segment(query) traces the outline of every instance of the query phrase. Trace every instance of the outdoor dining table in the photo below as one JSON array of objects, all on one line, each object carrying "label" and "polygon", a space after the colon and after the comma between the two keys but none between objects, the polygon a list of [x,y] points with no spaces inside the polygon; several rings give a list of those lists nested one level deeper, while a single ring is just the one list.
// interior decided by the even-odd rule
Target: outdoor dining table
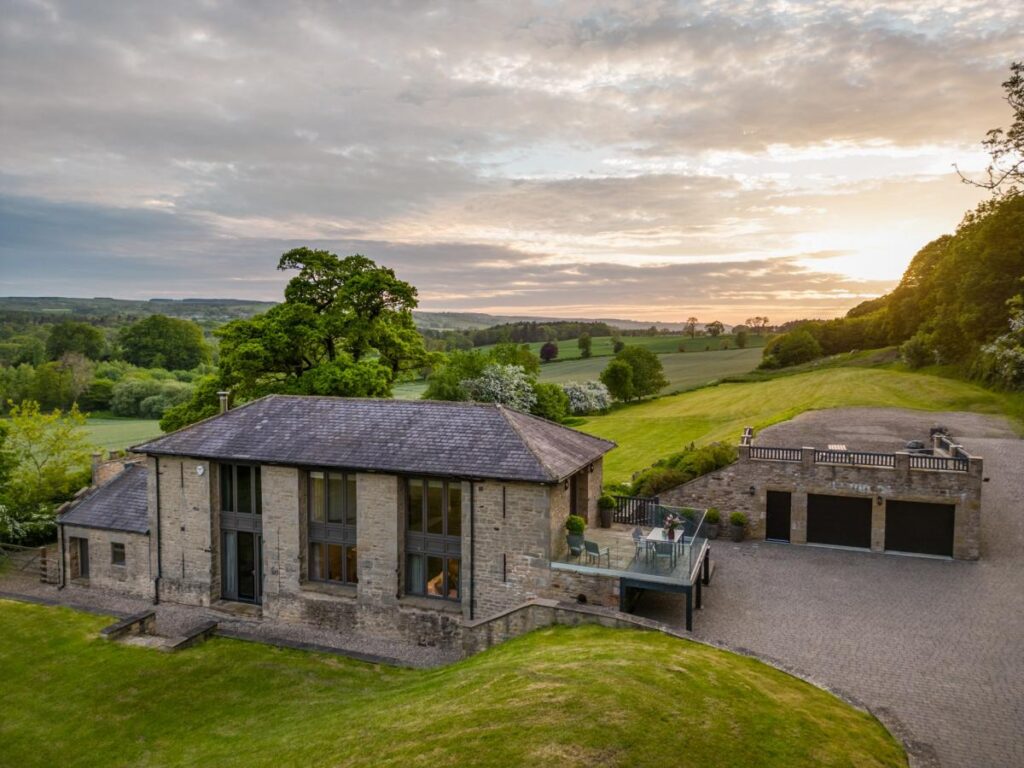
[{"label": "outdoor dining table", "polygon": [[660,527],[655,527],[646,535],[645,539],[648,543],[648,556],[654,548],[654,544],[658,542],[667,542],[673,544],[671,551],[671,560],[673,567],[680,552],[684,551],[685,541],[685,537],[682,529],[677,529],[674,539],[669,539],[667,529]]}]

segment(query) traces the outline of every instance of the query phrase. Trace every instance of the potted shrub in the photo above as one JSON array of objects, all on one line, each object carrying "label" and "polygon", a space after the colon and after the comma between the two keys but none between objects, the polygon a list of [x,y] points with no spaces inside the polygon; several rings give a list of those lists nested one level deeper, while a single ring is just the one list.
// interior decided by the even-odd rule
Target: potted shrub
[{"label": "potted shrub", "polygon": [[576,515],[570,515],[565,525],[567,532],[567,541],[570,552],[573,556],[578,556],[583,552],[584,532],[587,523],[583,517]]},{"label": "potted shrub", "polygon": [[602,494],[599,498],[597,504],[600,515],[600,524],[602,528],[610,528],[613,521],[613,514],[616,504],[614,497],[608,494]]},{"label": "potted shrub", "polygon": [[747,522],[747,516],[741,512],[732,512],[729,519],[730,525],[730,536],[734,542],[740,542],[744,539]]},{"label": "potted shrub", "polygon": [[705,520],[705,530],[706,534],[709,539],[717,539],[719,532],[719,528],[721,517],[720,511],[715,507],[709,507],[706,513]]}]

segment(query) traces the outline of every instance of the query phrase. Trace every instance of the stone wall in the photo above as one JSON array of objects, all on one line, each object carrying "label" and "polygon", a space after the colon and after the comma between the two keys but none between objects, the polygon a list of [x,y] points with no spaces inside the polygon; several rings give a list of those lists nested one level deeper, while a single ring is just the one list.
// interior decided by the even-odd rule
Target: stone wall
[{"label": "stone wall", "polygon": [[955,505],[953,556],[958,559],[975,559],[979,558],[982,461],[972,457],[968,472],[910,469],[908,453],[896,453],[896,468],[814,463],[814,448],[801,448],[801,462],[749,459],[749,446],[741,445],[736,463],[661,494],[661,503],[674,506],[719,507],[726,525],[729,512],[739,511],[748,515],[750,536],[764,539],[767,491],[783,491],[792,493],[790,541],[795,544],[807,543],[807,496],[813,494],[875,498],[872,516],[872,551],[884,551],[885,501],[896,500]]},{"label": "stone wall", "polygon": [[[65,579],[70,583],[78,583],[131,595],[149,597],[153,596],[153,584],[150,564],[149,535],[65,525],[63,529],[63,543],[66,567]],[[77,561],[77,553],[72,553],[70,541],[72,537],[86,539],[88,543],[89,569],[89,579],[72,579],[73,566]],[[112,543],[125,544],[125,566],[112,564]]]},{"label": "stone wall", "polygon": [[548,585],[547,553],[551,544],[551,528],[557,527],[553,521],[562,505],[567,511],[568,493],[560,486],[555,487],[526,483],[503,483],[496,481],[476,481],[473,490],[475,540],[472,548],[476,558],[475,565],[466,556],[470,550],[468,521],[463,522],[465,532],[463,548],[465,580],[464,601],[473,593],[473,618],[494,614],[542,593]]},{"label": "stone wall", "polygon": [[[270,619],[307,623],[341,633],[366,633],[425,644],[455,647],[461,642],[463,622],[499,613],[536,597],[553,597],[572,600],[583,594],[591,605],[618,606],[618,580],[550,571],[548,554],[565,550],[565,521],[569,513],[569,484],[575,481],[580,505],[595,526],[603,467],[599,462],[565,482],[551,486],[532,483],[488,481],[463,482],[461,604],[404,595],[405,483],[401,476],[370,473],[357,473],[358,585],[313,583],[308,580],[307,470],[295,467],[263,466],[261,470],[263,509],[263,615]],[[159,486],[160,504],[161,599],[206,606],[220,598],[221,568],[218,464],[195,459],[165,457],[149,459],[150,528],[156,532],[156,491]],[[155,575],[157,542],[153,536],[151,557]]]},{"label": "stone wall", "polygon": [[[219,516],[211,511],[219,507],[217,473],[217,465],[203,460],[171,457],[148,457],[148,497],[151,557],[155,578],[159,575],[159,597],[169,601],[208,606],[220,596],[219,555]],[[158,488],[160,509],[158,526],[157,504]],[[159,561],[161,565],[161,574],[155,573]],[[202,474],[197,473],[197,467],[202,467]]]},{"label": "stone wall", "polygon": [[673,637],[686,638],[685,634],[673,630],[658,622],[606,609],[583,605],[575,605],[548,599],[535,599],[491,617],[466,624],[463,631],[462,650],[465,655],[471,655],[534,630],[555,625],[574,626],[585,624],[594,624],[612,628],[637,629],[663,632]]}]

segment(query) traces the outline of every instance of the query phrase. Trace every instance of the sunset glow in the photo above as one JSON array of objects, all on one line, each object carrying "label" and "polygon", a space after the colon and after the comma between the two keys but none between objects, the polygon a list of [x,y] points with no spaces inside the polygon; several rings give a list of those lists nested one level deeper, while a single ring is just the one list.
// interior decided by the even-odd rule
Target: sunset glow
[{"label": "sunset glow", "polygon": [[111,295],[123,298],[206,296],[279,300],[285,276],[274,270],[279,253],[298,244],[366,254],[419,287],[422,309],[677,321],[692,315],[734,323],[760,313],[776,319],[834,316],[891,288],[920,246],[952,229],[985,194],[959,182],[952,164],[971,174],[985,167],[980,138],[1009,118],[999,87],[1012,57],[1024,50],[1024,11],[1015,3],[877,4],[853,0],[843,3],[569,4],[521,3],[309,7],[189,4],[115,11],[102,4],[9,2],[0,25],[0,127],[4,135],[0,189],[0,295]]}]

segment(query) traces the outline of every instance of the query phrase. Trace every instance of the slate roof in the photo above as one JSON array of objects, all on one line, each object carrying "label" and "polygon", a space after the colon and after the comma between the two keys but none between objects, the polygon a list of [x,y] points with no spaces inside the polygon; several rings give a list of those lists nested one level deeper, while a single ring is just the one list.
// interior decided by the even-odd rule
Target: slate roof
[{"label": "slate roof", "polygon": [[331,467],[367,471],[555,483],[606,454],[615,444],[539,418],[493,404],[277,395],[270,395],[132,449],[142,453],[290,465]]},{"label": "slate roof", "polygon": [[147,468],[141,464],[129,464],[119,475],[78,500],[59,517],[58,523],[85,527],[145,534],[149,532],[147,493]]}]

